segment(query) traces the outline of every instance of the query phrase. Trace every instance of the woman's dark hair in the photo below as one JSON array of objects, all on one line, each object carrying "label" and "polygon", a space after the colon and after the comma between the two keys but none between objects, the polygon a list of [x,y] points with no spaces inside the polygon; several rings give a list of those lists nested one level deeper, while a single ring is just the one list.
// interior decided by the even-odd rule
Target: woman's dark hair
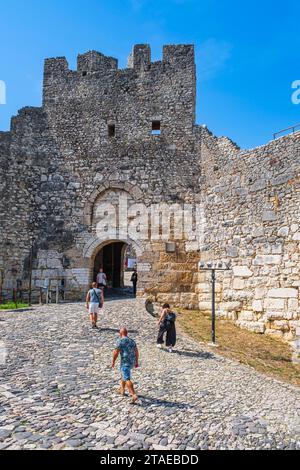
[{"label": "woman's dark hair", "polygon": [[169,309],[170,307],[171,306],[167,303],[164,303],[162,307],[164,309]]}]

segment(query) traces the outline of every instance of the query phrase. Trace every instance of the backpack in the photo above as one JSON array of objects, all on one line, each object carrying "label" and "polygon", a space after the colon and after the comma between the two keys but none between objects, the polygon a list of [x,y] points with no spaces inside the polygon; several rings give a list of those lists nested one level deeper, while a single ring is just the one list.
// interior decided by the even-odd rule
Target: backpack
[{"label": "backpack", "polygon": [[96,291],[95,290],[94,288],[93,290],[99,302],[99,308],[102,308],[102,304],[101,297],[100,299]]},{"label": "backpack", "polygon": [[165,320],[165,324],[167,329],[169,329],[174,323],[175,325],[176,318],[176,314],[174,312],[170,312],[166,315]]}]

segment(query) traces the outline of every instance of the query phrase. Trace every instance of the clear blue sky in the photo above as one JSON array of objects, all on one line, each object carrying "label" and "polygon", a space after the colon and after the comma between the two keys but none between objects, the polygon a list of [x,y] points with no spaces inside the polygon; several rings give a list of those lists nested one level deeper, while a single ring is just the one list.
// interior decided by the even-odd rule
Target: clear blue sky
[{"label": "clear blue sky", "polygon": [[244,148],[260,145],[271,139],[273,132],[300,122],[300,105],[291,104],[292,82],[300,79],[300,2],[295,0],[280,2],[265,0],[246,2],[238,0],[65,0],[2,0],[0,6],[0,80],[5,81],[7,88],[7,105],[0,105],[0,131],[9,129],[10,117],[25,105],[37,106],[41,105],[41,94],[43,63],[45,57],[66,56],[71,67],[75,68],[77,54],[93,49],[118,58],[120,67],[124,67],[133,43],[150,43],[154,60],[160,60],[163,44],[194,43],[196,48],[197,75],[197,123],[206,125],[217,135],[227,135]]}]

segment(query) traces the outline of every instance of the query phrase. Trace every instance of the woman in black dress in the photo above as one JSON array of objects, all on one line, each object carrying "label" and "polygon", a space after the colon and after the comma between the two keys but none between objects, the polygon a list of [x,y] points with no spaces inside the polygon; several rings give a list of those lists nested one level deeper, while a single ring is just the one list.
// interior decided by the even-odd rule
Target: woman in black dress
[{"label": "woman in black dress", "polygon": [[176,343],[176,326],[175,328],[176,314],[170,310],[170,305],[166,303],[162,307],[162,313],[158,323],[159,327],[159,331],[157,339],[157,347],[161,349],[164,342],[164,335],[166,332],[166,345],[169,351],[172,352],[174,347]]}]

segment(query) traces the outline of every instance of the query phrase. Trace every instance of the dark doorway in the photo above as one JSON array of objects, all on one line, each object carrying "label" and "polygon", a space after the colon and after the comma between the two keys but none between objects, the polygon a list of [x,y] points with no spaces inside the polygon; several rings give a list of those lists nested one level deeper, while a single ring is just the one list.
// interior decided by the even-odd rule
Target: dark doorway
[{"label": "dark doorway", "polygon": [[104,272],[107,277],[108,289],[122,288],[124,285],[124,259],[125,249],[127,245],[123,242],[112,242],[102,248],[96,256],[94,264],[94,277],[95,281],[100,268],[102,267]]}]

